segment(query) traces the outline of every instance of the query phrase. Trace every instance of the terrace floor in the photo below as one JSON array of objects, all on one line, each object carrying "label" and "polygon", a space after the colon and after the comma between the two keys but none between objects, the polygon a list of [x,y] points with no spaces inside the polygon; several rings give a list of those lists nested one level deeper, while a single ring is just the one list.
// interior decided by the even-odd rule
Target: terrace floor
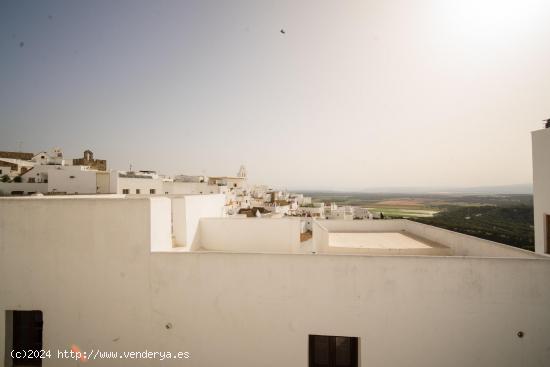
[{"label": "terrace floor", "polygon": [[451,249],[447,247],[429,240],[408,233],[398,232],[329,232],[329,246],[333,248],[350,249],[359,249],[363,252],[371,252],[379,254],[425,255],[451,255]]}]

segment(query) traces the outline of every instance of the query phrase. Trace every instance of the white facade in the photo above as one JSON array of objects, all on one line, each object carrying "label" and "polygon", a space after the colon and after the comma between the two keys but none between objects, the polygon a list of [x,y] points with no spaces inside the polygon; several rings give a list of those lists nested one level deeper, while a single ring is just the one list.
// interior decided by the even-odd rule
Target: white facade
[{"label": "white facade", "polygon": [[201,218],[218,218],[224,216],[225,196],[221,194],[213,195],[191,195],[185,196],[175,195],[171,195],[172,205],[172,227],[175,246],[184,248],[188,251],[194,250],[201,244],[201,233],[199,230],[199,225]]},{"label": "white facade", "polygon": [[[35,163],[19,159],[5,158],[0,158],[0,176],[8,175],[11,179],[25,172],[33,167]],[[12,169],[12,165],[16,165],[17,167],[16,169]]]},{"label": "white facade", "polygon": [[220,193],[220,187],[216,185],[210,185],[206,182],[201,182],[179,181],[173,180],[175,181],[164,181],[164,193],[168,192],[170,194],[184,195],[197,194],[216,194]]},{"label": "white facade", "polygon": [[352,220],[354,215],[353,210],[351,206],[339,206],[332,202],[330,206],[325,206],[325,214],[327,219],[335,219]]},{"label": "white facade", "polygon": [[48,183],[28,183],[24,182],[20,183],[12,182],[0,182],[0,196],[21,195],[28,195],[38,193],[47,193]]},{"label": "white facade", "polygon": [[365,219],[373,219],[373,215],[367,208],[359,207],[352,207],[353,215],[354,218]]},{"label": "white facade", "polygon": [[550,253],[550,128],[545,129],[532,132],[533,162],[534,217],[535,229],[535,251],[539,253]]},{"label": "white facade", "polygon": [[111,171],[111,190],[118,194],[135,195],[154,195],[167,194],[164,190],[164,183],[165,179],[154,173],[131,172],[121,171]]},{"label": "white facade", "polygon": [[[456,256],[375,256],[371,255],[293,252],[308,244],[299,243],[299,220],[202,218],[199,225],[200,243],[194,252],[171,246],[169,198],[98,199],[68,198],[0,198],[0,330],[6,330],[6,310],[42,310],[44,319],[43,348],[55,350],[77,345],[83,350],[123,351],[189,351],[190,359],[184,361],[144,359],[113,361],[106,358],[88,362],[98,366],[308,366],[308,335],[358,336],[360,367],[491,366],[550,366],[548,310],[550,306],[550,261],[548,257],[422,225],[414,230],[457,251]],[[355,230],[394,231],[407,226],[406,221],[322,221],[328,227],[316,234]],[[67,359],[46,359],[42,366],[73,366],[79,362]],[[10,349],[10,335],[2,332],[0,336],[0,360]]]},{"label": "white facade", "polygon": [[[90,170],[84,166],[60,166],[62,165],[52,166],[39,166],[51,168],[47,172],[48,188],[48,192],[53,193],[80,194],[97,194],[99,189],[96,170]],[[28,172],[31,174],[34,170],[34,169]]]},{"label": "white facade", "polygon": [[62,150],[59,148],[53,148],[49,153],[44,151],[37,154],[31,160],[38,165],[71,165],[73,160],[64,160]]},{"label": "white facade", "polygon": [[313,217],[325,218],[325,209],[324,204],[322,205],[318,205],[300,206],[296,211],[300,214],[307,215]]}]

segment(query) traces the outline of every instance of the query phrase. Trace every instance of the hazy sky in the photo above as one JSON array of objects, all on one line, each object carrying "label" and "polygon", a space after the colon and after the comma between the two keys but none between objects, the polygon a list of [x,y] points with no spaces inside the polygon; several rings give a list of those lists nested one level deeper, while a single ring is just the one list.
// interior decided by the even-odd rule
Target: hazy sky
[{"label": "hazy sky", "polygon": [[107,159],[111,169],[127,169],[130,161],[135,169],[153,169],[169,174],[235,175],[241,163],[246,165],[252,182],[294,188],[363,188],[379,186],[469,186],[531,183],[531,131],[542,127],[542,119],[550,116],[550,0],[484,0],[242,1],[0,1],[0,150],[17,150],[21,141],[23,150],[35,152],[59,145],[68,157],[80,156],[83,149],[92,149],[97,157]]}]

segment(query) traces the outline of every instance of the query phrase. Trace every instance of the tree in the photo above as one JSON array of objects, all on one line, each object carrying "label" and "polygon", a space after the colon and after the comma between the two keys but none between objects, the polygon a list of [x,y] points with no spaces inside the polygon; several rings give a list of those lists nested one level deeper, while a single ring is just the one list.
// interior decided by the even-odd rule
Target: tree
[{"label": "tree", "polygon": [[22,182],[22,178],[21,176],[17,176],[12,180],[17,183],[21,183]]},{"label": "tree", "polygon": [[10,182],[10,177],[6,174],[1,177],[1,182]]}]

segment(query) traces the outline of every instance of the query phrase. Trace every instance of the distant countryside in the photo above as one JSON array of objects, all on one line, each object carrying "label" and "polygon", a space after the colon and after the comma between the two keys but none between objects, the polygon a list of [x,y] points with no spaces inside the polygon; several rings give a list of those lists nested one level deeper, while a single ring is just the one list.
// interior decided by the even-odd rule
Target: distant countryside
[{"label": "distant countryside", "polygon": [[403,218],[447,229],[533,251],[534,247],[533,195],[525,194],[503,195],[423,194],[384,194],[324,192],[303,192],[313,198],[313,202],[335,203],[339,205],[349,205],[365,207],[375,213],[382,213],[385,218]]}]

